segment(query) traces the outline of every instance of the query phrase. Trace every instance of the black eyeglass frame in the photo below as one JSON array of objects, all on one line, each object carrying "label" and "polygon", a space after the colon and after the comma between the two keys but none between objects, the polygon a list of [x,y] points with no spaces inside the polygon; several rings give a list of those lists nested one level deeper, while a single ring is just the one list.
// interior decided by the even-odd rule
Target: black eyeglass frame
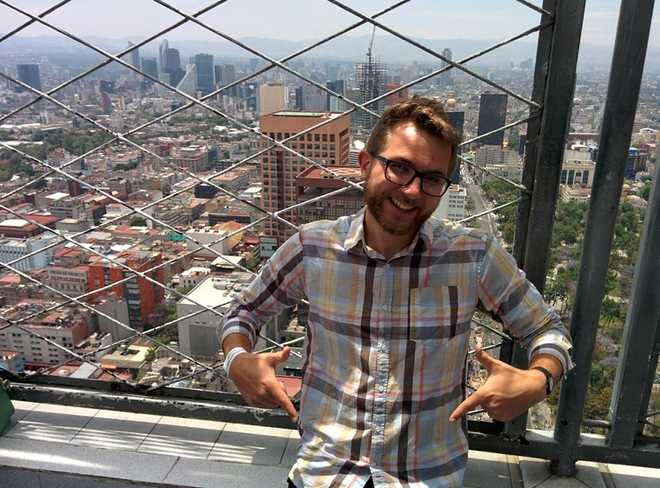
[{"label": "black eyeglass frame", "polygon": [[[420,177],[420,187],[422,192],[430,196],[437,198],[441,198],[446,193],[453,182],[451,179],[439,172],[424,173],[417,170],[410,164],[400,161],[392,160],[379,155],[369,154],[374,158],[380,162],[384,167],[384,174],[386,179],[392,183],[404,187],[409,185],[413,182],[415,178]],[[404,184],[391,180],[388,176],[388,169],[391,164],[395,164],[403,166],[410,169],[413,173],[410,179]],[[439,177],[446,181],[447,185],[440,195],[437,195],[429,192],[424,189],[424,182],[426,177],[431,174],[435,177]]]}]

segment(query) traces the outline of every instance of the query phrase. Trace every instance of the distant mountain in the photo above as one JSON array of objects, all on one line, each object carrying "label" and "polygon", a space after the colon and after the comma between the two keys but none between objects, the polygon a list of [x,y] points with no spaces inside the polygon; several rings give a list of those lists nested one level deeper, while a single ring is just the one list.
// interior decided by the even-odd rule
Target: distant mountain
[{"label": "distant mountain", "polygon": [[[38,37],[12,37],[0,43],[0,56],[35,58],[47,57],[53,62],[61,62],[72,57],[82,65],[99,58],[99,54],[65,37],[42,36]],[[322,59],[349,62],[358,62],[364,60],[369,42],[369,36],[355,37],[342,36],[316,48],[305,54],[305,58]],[[375,36],[374,53],[382,62],[394,64],[409,63],[413,61],[437,64],[438,60],[414,46],[393,36]],[[254,58],[256,55],[224,39],[215,41],[186,41],[170,40],[170,46],[181,50],[183,64],[192,55],[201,52],[213,54],[220,61]],[[535,56],[535,39],[531,37],[500,48],[472,62],[473,65],[492,66],[518,62]],[[312,40],[295,41],[254,37],[246,37],[238,40],[247,45],[274,58],[279,59],[312,44]],[[414,39],[418,42],[439,53],[446,48],[452,49],[455,61],[486,48],[498,41],[455,39]],[[580,67],[590,66],[605,69],[609,68],[612,47],[582,44],[580,55]],[[84,39],[107,51],[115,53],[126,47],[128,39],[110,39],[84,36]],[[660,48],[650,48],[647,53],[647,71],[660,71]],[[155,56],[161,38],[140,49],[142,56]],[[132,43],[139,42],[138,38],[131,38]]]}]

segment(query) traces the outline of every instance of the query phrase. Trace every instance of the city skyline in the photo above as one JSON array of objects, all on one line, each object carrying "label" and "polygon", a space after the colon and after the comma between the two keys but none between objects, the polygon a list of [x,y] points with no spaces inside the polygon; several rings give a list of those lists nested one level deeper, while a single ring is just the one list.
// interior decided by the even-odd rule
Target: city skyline
[{"label": "city skyline", "polygon": [[[409,36],[430,39],[467,39],[490,40],[503,38],[537,24],[540,14],[514,1],[499,4],[495,10],[488,0],[469,0],[460,4],[427,0],[410,2],[380,17],[378,21]],[[257,1],[245,2],[227,2],[201,15],[200,20],[233,37],[247,37],[258,32],[260,37],[282,40],[302,40],[317,39],[354,23],[357,17],[325,0],[306,1],[292,0],[286,3],[286,9],[276,2]],[[155,32],[180,20],[180,15],[154,2],[131,2],[118,0],[113,2],[74,2],[59,9],[47,17],[48,21],[80,35],[117,38],[138,38]],[[619,2],[612,0],[601,0],[586,4],[582,43],[599,46],[612,46],[618,16]],[[215,35],[189,22],[167,34],[171,40],[212,40]],[[1,6],[0,32],[8,32],[24,22],[28,18],[6,6]],[[388,7],[391,3],[378,0],[344,2],[350,7],[369,15]],[[53,1],[39,0],[13,0],[12,5],[37,15],[52,5]],[[181,0],[168,3],[185,13],[192,14],[209,5],[209,1]],[[21,32],[22,36],[31,37],[54,33],[45,26],[33,25]],[[660,21],[655,14],[649,41],[649,47],[660,47],[658,32]],[[364,25],[346,34],[350,36],[366,35],[372,26]],[[487,16],[481,14],[489,8]]]}]

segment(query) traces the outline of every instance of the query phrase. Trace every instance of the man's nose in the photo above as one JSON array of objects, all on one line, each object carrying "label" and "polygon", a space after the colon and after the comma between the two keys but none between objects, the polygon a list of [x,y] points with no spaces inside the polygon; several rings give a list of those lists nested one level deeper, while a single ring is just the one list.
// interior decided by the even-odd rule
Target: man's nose
[{"label": "man's nose", "polygon": [[416,175],[410,183],[403,188],[403,192],[408,195],[416,195],[414,196],[420,195],[422,191],[421,189],[422,181],[420,176]]}]

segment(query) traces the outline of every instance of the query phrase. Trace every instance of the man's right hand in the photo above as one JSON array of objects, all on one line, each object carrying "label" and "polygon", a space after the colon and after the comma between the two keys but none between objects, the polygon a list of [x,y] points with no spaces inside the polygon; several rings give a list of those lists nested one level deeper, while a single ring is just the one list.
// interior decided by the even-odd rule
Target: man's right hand
[{"label": "man's right hand", "polygon": [[264,353],[258,354],[246,353],[238,355],[233,361],[229,373],[231,378],[249,405],[264,408],[275,408],[280,407],[284,409],[294,423],[298,421],[298,414],[284,387],[277,379],[275,375],[275,367],[289,358],[290,348],[286,346],[282,351],[274,353]]}]

